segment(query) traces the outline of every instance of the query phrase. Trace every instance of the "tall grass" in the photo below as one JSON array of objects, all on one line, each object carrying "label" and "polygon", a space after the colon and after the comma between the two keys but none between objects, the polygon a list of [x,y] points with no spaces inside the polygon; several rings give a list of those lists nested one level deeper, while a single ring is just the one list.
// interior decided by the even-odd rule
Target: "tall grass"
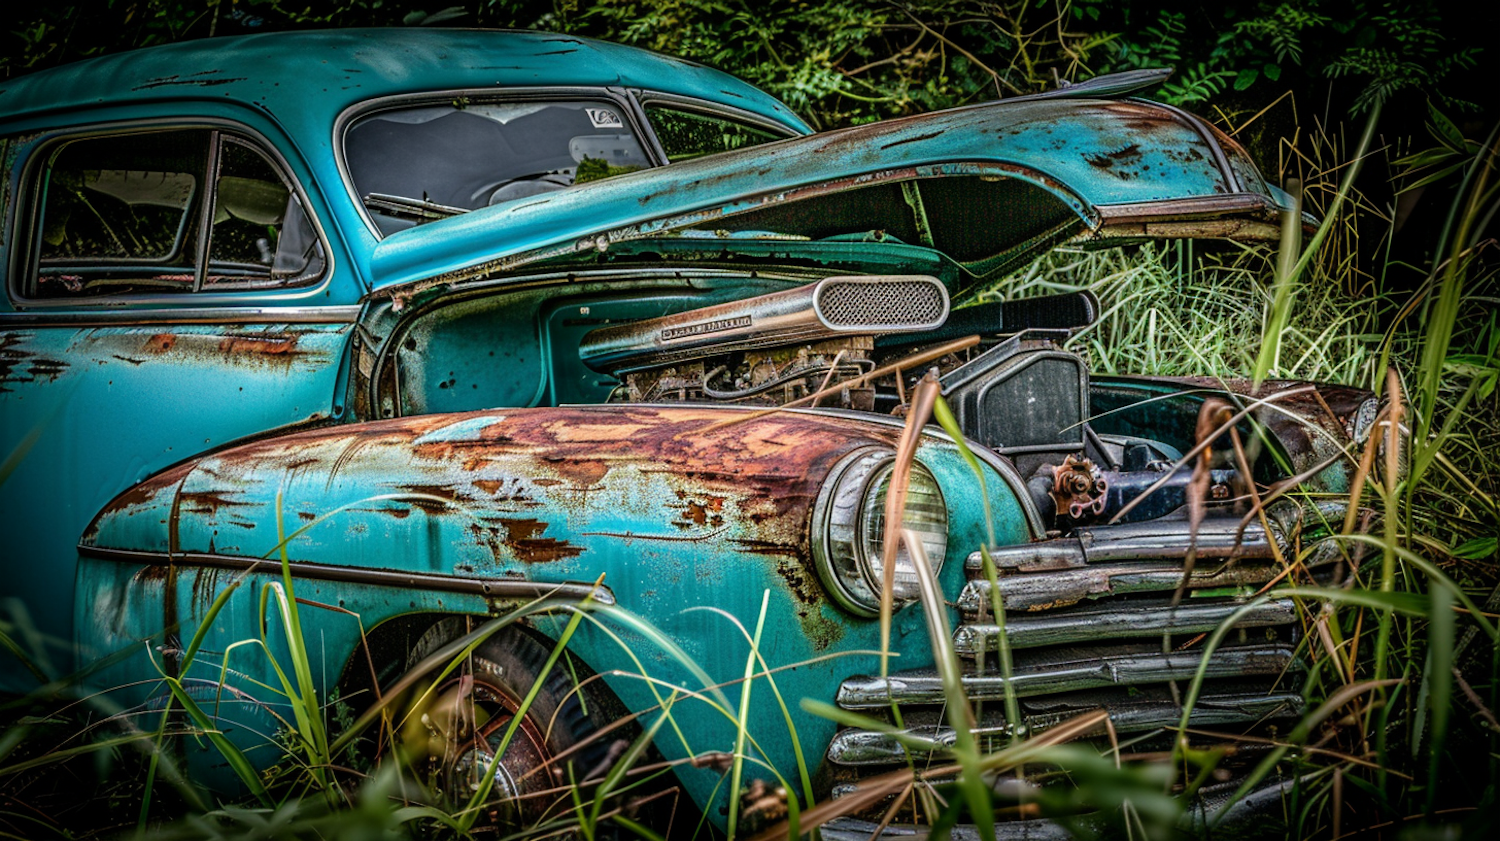
[{"label": "tall grass", "polygon": [[[1344,138],[1316,131],[1286,149],[1287,167],[1308,180],[1309,204],[1325,220],[1304,253],[1279,256],[1267,248],[1222,245],[1206,252],[1178,244],[1092,251],[1062,249],[986,293],[1001,298],[1088,289],[1100,297],[1104,316],[1070,341],[1100,372],[1243,378],[1264,376],[1352,384],[1370,388],[1382,397],[1382,419],[1361,452],[1360,476],[1344,533],[1363,519],[1372,536],[1345,538],[1341,550],[1357,569],[1338,589],[1302,591],[1315,616],[1309,692],[1319,704],[1273,756],[1303,774],[1295,833],[1325,835],[1422,819],[1475,829],[1496,797],[1498,651],[1492,622],[1500,604],[1495,536],[1500,532],[1500,393],[1500,274],[1494,242],[1485,238],[1500,205],[1495,131],[1482,141],[1467,138],[1434,110],[1432,148],[1400,158],[1371,146],[1369,127],[1353,150]],[[1434,262],[1419,275],[1409,267],[1386,265],[1394,213],[1374,207],[1352,187],[1352,160],[1395,173],[1398,188],[1413,189],[1445,176],[1460,181]],[[1312,736],[1342,757],[1333,761],[1296,748]],[[1352,800],[1375,804],[1375,809],[1355,809]]]}]

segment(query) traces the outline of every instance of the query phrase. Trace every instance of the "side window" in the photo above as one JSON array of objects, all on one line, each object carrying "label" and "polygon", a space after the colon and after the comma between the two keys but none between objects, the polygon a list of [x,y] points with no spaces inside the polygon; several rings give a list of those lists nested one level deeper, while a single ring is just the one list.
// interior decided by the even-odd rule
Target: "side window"
[{"label": "side window", "polygon": [[766,129],[750,126],[721,117],[653,105],[648,103],[646,108],[649,119],[670,162],[676,162],[701,156],[753,146],[782,138],[782,136]]},{"label": "side window", "polygon": [[297,195],[281,177],[276,167],[251,145],[236,138],[225,137],[220,148],[215,206],[203,288],[224,289],[290,285],[317,277],[323,270],[322,248]]},{"label": "side window", "polygon": [[312,283],[322,274],[325,262],[322,247],[296,193],[274,164],[248,141],[209,128],[121,134],[68,141],[55,148],[39,176],[35,212],[35,272],[30,294],[37,298],[68,298],[283,287]]},{"label": "side window", "polygon": [[189,292],[194,288],[198,219],[211,132],[199,130],[146,133],[72,141],[57,150],[41,176],[38,263],[34,296],[47,298],[155,292]]}]

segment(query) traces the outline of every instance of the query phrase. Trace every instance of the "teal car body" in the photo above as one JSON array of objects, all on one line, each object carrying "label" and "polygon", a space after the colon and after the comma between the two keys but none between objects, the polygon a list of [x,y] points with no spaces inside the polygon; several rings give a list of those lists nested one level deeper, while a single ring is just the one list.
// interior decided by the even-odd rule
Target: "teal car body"
[{"label": "teal car body", "polygon": [[[855,707],[879,666],[880,626],[842,586],[826,554],[829,496],[862,458],[894,455],[904,424],[845,393],[843,408],[812,406],[769,414],[714,395],[705,373],[691,399],[625,400],[628,370],[600,370],[583,351],[599,330],[777,295],[841,277],[919,278],[943,306],[1058,243],[1191,236],[1273,240],[1292,205],[1226,136],[1181,110],[1125,96],[1138,78],[813,135],[781,102],[712,69],[623,47],[539,33],[390,30],[269,35],[188,43],[101,58],[6,82],[0,94],[5,176],[0,333],[0,491],[10,627],[30,629],[32,673],[11,657],[2,678],[11,692],[81,669],[89,689],[112,689],[126,709],[160,709],[152,678],[172,674],[220,706],[226,673],[237,705],[220,713],[233,739],[251,746],[274,727],[273,664],[238,640],[285,641],[264,610],[288,563],[323,699],[358,674],[403,667],[410,640],[439,618],[498,616],[539,600],[607,606],[567,643],[582,670],[602,675],[614,710],[650,716],[673,686],[687,692],[655,746],[670,761],[733,749],[750,632],[762,628],[759,651],[791,705],[792,727],[760,682],[744,714],[759,776],[793,780],[802,751],[826,795],[863,764],[822,756],[842,735],[833,722],[795,708],[802,697]],[[1087,437],[1074,422],[1010,447],[966,426],[980,477],[947,434],[930,427],[916,452],[943,506],[939,577],[953,625],[982,626],[959,596],[978,587],[969,557],[981,544],[1024,548],[1069,533],[1030,482],[1060,454],[1116,453],[1112,478],[1136,446],[1154,463],[1189,450],[1204,400],[1235,391],[1224,384],[1088,377],[1054,345],[1023,349],[1062,371],[1061,412],[1096,418]],[[437,122],[513,124],[552,107],[593,126],[565,137],[572,163],[481,180],[460,190],[470,205],[365,188],[350,136],[368,126],[401,138]],[[1362,392],[1283,385],[1304,423],[1280,425],[1257,476],[1314,468],[1309,481],[1336,492],[1344,474],[1335,456],[1369,410]],[[873,690],[921,706],[934,650],[920,605],[897,610],[891,660],[910,679]],[[177,226],[121,228],[176,243],[141,257],[120,239],[77,233],[104,198],[118,199],[132,221],[165,208]],[[204,149],[205,170],[111,162],[140,138]],[[687,761],[676,776],[693,802],[721,822],[722,768]],[[1249,653],[1225,675],[1268,674],[1287,665],[1282,643]],[[177,675],[183,646],[233,583],[190,671]],[[569,613],[532,615],[529,632],[555,639]],[[615,144],[609,177],[586,184],[581,173]],[[979,639],[975,697],[993,697]],[[1155,664],[1145,683],[1195,667],[1186,660]],[[713,121],[709,148],[691,147],[697,120]],[[996,314],[978,333],[987,348],[1004,332]],[[880,357],[882,336],[856,351]],[[370,169],[396,185],[404,172]]]}]

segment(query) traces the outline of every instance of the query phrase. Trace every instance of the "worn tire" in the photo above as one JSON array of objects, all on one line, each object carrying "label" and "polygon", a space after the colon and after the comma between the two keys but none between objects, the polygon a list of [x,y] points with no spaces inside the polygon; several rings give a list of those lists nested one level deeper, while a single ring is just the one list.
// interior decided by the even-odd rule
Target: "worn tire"
[{"label": "worn tire", "polygon": [[[581,699],[567,664],[560,659],[544,677],[543,671],[552,647],[520,626],[507,626],[488,638],[455,670],[438,680],[418,683],[432,689],[420,708],[408,715],[399,739],[407,766],[455,808],[461,808],[477,788],[519,706],[535,684],[541,684],[498,764],[483,822],[509,829],[528,827],[571,814],[570,782],[602,777],[618,752],[611,739],[598,737],[599,724],[588,714],[600,708]],[[418,638],[407,655],[406,672],[438,649],[471,631],[468,620],[455,617],[440,620]]]}]

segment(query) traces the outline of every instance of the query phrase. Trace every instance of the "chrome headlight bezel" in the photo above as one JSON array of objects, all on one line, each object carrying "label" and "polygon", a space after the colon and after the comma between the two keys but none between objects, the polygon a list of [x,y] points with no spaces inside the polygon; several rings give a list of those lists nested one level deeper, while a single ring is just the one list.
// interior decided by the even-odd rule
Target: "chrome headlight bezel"
[{"label": "chrome headlight bezel", "polygon": [[[813,509],[811,546],[819,577],[836,602],[850,612],[863,617],[878,616],[882,583],[879,552],[885,535],[883,519],[885,492],[895,465],[895,451],[882,447],[867,447],[851,453],[836,464],[825,481]],[[933,539],[924,542],[935,575],[940,571],[947,544],[948,510],[940,486],[931,470],[919,461],[913,461],[904,525],[914,525]],[[898,607],[917,598],[917,589],[909,555],[904,548],[897,555],[896,587],[892,600]]]}]

